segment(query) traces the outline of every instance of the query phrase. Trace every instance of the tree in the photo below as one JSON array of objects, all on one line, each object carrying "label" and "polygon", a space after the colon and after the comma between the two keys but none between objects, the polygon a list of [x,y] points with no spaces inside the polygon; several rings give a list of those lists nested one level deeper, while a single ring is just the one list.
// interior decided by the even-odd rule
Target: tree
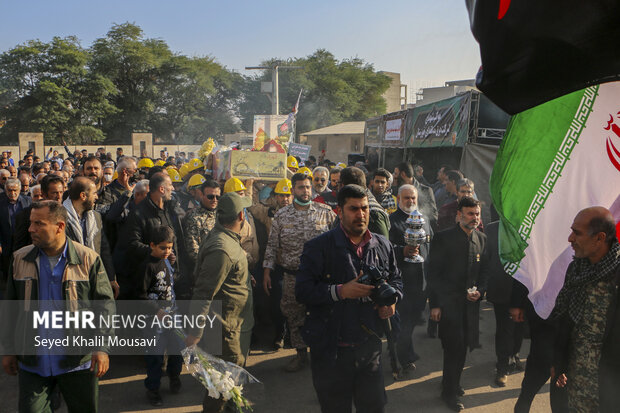
[{"label": "tree", "polygon": [[47,142],[58,143],[64,138],[77,143],[97,142],[104,139],[103,133],[95,126],[98,120],[117,111],[108,101],[108,96],[115,92],[112,83],[87,71],[88,53],[80,45],[75,37],[60,38],[56,36],[49,44],[34,40],[18,46],[0,55],[0,117],[6,120],[6,125],[0,129],[0,139],[6,141],[15,141],[19,131],[40,131],[45,134]]},{"label": "tree", "polygon": [[[328,51],[321,49],[304,58],[290,59],[279,64],[287,65],[304,66],[303,70],[279,70],[279,85],[280,113],[288,113],[295,105],[300,89],[304,89],[297,120],[297,129],[299,133],[345,121],[360,121],[384,113],[387,107],[382,95],[390,85],[390,78],[374,71],[373,66],[357,58],[339,61]],[[252,130],[253,115],[258,114],[267,114],[271,112],[271,106],[266,97],[260,94],[260,81],[271,81],[271,73],[267,71],[261,75],[253,77],[246,77],[244,87],[244,101],[240,107],[243,129]],[[270,66],[278,60],[273,59],[263,62],[263,66]]]}]

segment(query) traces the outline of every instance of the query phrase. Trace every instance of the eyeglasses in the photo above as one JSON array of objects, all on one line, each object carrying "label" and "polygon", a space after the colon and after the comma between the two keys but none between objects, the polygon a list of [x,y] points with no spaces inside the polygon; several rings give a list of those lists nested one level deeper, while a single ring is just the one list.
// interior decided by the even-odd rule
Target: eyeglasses
[{"label": "eyeglasses", "polygon": [[318,177],[314,178],[314,181],[317,182],[326,182],[326,179],[324,178],[319,178]]},{"label": "eyeglasses", "polygon": [[206,198],[210,200],[217,199],[215,200],[219,200],[221,196],[220,195],[208,194],[210,195],[206,195]]}]

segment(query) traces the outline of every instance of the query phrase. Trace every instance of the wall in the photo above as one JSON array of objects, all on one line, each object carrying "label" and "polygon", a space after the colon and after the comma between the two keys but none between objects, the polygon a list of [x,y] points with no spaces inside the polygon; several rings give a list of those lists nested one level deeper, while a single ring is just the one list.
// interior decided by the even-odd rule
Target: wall
[{"label": "wall", "polygon": [[[115,159],[116,149],[119,147],[123,148],[123,153],[126,155],[139,156],[139,154],[132,151],[132,145],[67,145],[72,154],[76,150],[86,149],[90,154],[94,154],[100,146],[101,147],[105,148],[106,153],[110,152]],[[153,145],[154,156],[158,158],[160,150],[167,148],[169,155],[174,155],[176,151],[188,153],[193,151],[196,156],[201,146],[202,145]],[[11,150],[13,159],[16,160],[22,159],[26,152],[21,153],[19,146],[0,146],[0,152]],[[62,145],[55,145],[51,148],[57,150],[67,158],[67,154]],[[51,146],[44,145],[44,153],[36,153],[34,154],[43,158]]]}]

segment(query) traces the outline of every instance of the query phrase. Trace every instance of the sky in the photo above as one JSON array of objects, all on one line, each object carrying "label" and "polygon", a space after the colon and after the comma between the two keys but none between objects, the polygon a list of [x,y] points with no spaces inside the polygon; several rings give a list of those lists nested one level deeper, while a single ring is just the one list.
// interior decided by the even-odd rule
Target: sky
[{"label": "sky", "polygon": [[0,53],[31,39],[49,41],[55,36],[77,36],[84,47],[90,46],[94,40],[104,36],[113,24],[133,22],[143,29],[145,37],[163,39],[174,52],[190,56],[210,56],[226,67],[247,74],[243,67],[259,65],[262,60],[274,58],[304,57],[321,48],[331,52],[339,59],[356,57],[374,65],[374,69],[401,73],[401,82],[409,86],[409,102],[415,101],[414,90],[424,87],[440,86],[446,81],[473,78],[480,65],[479,48],[470,31],[465,0],[317,0],[302,2],[271,0],[178,0],[172,1],[146,0],[32,0],[26,3],[14,0],[3,0],[2,5],[3,22],[0,28]]}]

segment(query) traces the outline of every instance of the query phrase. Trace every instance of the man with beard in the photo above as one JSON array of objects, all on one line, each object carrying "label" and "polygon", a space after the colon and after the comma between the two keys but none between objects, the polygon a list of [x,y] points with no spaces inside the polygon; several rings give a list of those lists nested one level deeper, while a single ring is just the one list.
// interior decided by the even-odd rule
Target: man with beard
[{"label": "man with beard", "polygon": [[[450,228],[450,227],[454,226],[457,213],[458,203],[463,197],[474,197],[474,183],[470,179],[464,178],[457,182],[456,186],[457,190],[456,189],[457,198],[452,202],[443,205],[439,208],[437,225],[439,231]],[[484,233],[484,227],[481,221],[478,230]],[[450,181],[450,187],[452,187],[452,181]]]},{"label": "man with beard", "polygon": [[460,381],[465,362],[467,350],[479,347],[479,303],[486,290],[489,267],[489,260],[486,243],[486,235],[476,230],[480,220],[480,202],[470,197],[464,197],[458,204],[457,223],[454,227],[436,234],[430,249],[429,262],[429,295],[432,321],[439,322],[439,335],[442,341],[444,359],[441,397],[448,407],[455,411],[462,411],[464,407],[459,398],[464,394]]},{"label": "man with beard", "polygon": [[314,199],[319,196],[322,196],[332,191],[328,188],[329,180],[329,172],[327,168],[321,166],[317,166],[312,172],[313,179],[312,198]]},{"label": "man with beard", "polygon": [[390,174],[385,168],[378,168],[373,172],[372,177],[371,186],[372,192],[378,203],[384,208],[388,214],[391,214],[397,210],[396,197],[392,193],[389,187]]},{"label": "man with beard", "polygon": [[68,214],[66,229],[67,236],[74,241],[90,248],[97,252],[101,258],[105,267],[107,275],[114,293],[114,297],[117,298],[119,293],[119,284],[117,283],[110,249],[107,238],[103,230],[103,224],[101,214],[93,210],[97,197],[97,192],[94,182],[85,177],[77,177],[71,184],[68,193],[68,198],[62,203]]},{"label": "man with beard", "polygon": [[[57,308],[71,308],[70,302],[92,303],[95,312],[108,319],[114,314],[114,302],[102,262],[95,252],[67,238],[65,232],[67,218],[65,209],[58,202],[46,200],[35,203],[32,208],[30,229],[34,245],[27,246],[14,253],[7,291],[7,300],[25,300],[38,309],[50,309],[50,301],[56,301]],[[17,306],[8,306],[1,315],[3,328],[0,339],[4,353],[2,363],[6,373],[12,376],[19,375],[19,403],[18,408],[20,412],[51,412],[52,387],[59,388],[70,412],[96,412],[98,408],[98,381],[109,368],[109,348],[107,343],[89,348],[85,347],[82,354],[65,355],[41,349],[34,355],[27,353],[29,332],[32,311],[25,311]],[[38,332],[44,340],[59,339],[59,330],[39,328]],[[96,330],[91,330],[92,336],[108,336],[113,333],[112,329],[99,326]]]},{"label": "man with beard", "polygon": [[[129,215],[124,229],[125,233],[120,237],[115,249],[125,253],[124,257],[120,257],[115,262],[122,262],[121,267],[117,266],[117,271],[122,273],[121,281],[125,281],[127,289],[133,289],[132,276],[135,272],[138,265],[146,259],[151,252],[150,244],[151,240],[151,231],[160,226],[169,226],[175,231],[176,239],[173,245],[174,258],[170,261],[175,268],[175,272],[178,271],[176,257],[181,256],[179,240],[184,239],[181,223],[178,217],[170,212],[170,208],[167,208],[166,203],[171,200],[173,188],[170,177],[166,174],[160,172],[153,175],[149,181],[149,194]],[[191,287],[190,274],[182,273],[176,284],[176,295],[181,300],[186,299]]]},{"label": "man with beard", "polygon": [[438,216],[438,212],[433,191],[430,187],[422,184],[415,178],[413,167],[407,162],[401,162],[394,170],[394,176],[395,184],[397,188],[405,184],[409,184],[415,186],[418,192],[418,209],[430,223],[432,227],[435,227]]},{"label": "man with beard", "polygon": [[297,351],[296,357],[289,362],[285,369],[288,373],[302,370],[307,363],[307,347],[301,336],[301,328],[304,322],[305,314],[305,306],[297,302],[295,298],[295,277],[299,265],[299,261],[305,242],[329,230],[335,220],[336,216],[328,206],[312,201],[311,196],[312,186],[310,177],[301,173],[295,173],[292,178],[292,183],[294,200],[292,204],[280,209],[274,217],[265,253],[263,282],[265,286],[271,282],[270,274],[279,264],[284,274],[281,308],[289,327],[292,345]]},{"label": "man with beard", "polygon": [[390,215],[390,241],[394,247],[398,266],[402,273],[403,285],[403,299],[397,303],[397,309],[400,316],[400,331],[397,343],[397,353],[405,375],[413,371],[416,367],[414,363],[419,359],[419,355],[415,352],[412,337],[415,326],[420,320],[426,303],[426,296],[424,292],[425,271],[424,263],[411,263],[404,260],[419,255],[426,260],[428,253],[430,240],[433,233],[429,223],[426,219],[423,228],[427,234],[426,243],[416,247],[405,244],[404,235],[408,227],[406,223],[410,213],[417,209],[417,189],[412,185],[405,184],[399,188],[398,199],[398,209]]},{"label": "man with beard", "polygon": [[551,375],[552,386],[566,387],[568,399],[568,411],[583,413],[612,412],[618,409],[620,382],[620,351],[619,347],[620,327],[618,307],[620,276],[620,247],[616,235],[616,223],[611,212],[603,207],[597,206],[581,210],[574,219],[568,239],[574,251],[574,257],[566,272],[564,284],[558,295],[550,319],[557,322],[554,359]]},{"label": "man with beard", "polygon": [[330,170],[329,175],[329,187],[331,190],[331,192],[327,192],[314,198],[314,201],[325,204],[331,207],[334,212],[336,212],[338,207],[337,202],[337,192],[340,185],[340,175],[343,168],[335,167]]},{"label": "man with beard", "polygon": [[187,250],[187,254],[190,261],[190,267],[194,269],[200,246],[202,242],[208,235],[215,225],[216,221],[216,210],[220,196],[220,186],[213,180],[206,180],[200,187],[195,190],[200,198],[200,206],[192,209],[188,212],[183,221],[183,226],[186,237],[185,239]]},{"label": "man with beard", "polygon": [[387,238],[389,238],[389,233],[390,223],[388,214],[385,210],[377,201],[366,185],[366,178],[364,172],[360,169],[356,167],[348,167],[343,169],[340,175],[340,186],[341,188],[347,185],[356,185],[360,186],[366,190],[368,200],[370,207],[370,214],[368,227],[371,232],[382,235]]},{"label": "man with beard", "polygon": [[84,177],[91,179],[95,184],[98,196],[102,196],[102,192],[104,188],[102,180],[103,172],[103,166],[99,158],[93,155],[91,155],[83,160],[83,168],[82,172]]},{"label": "man with beard", "polygon": [[357,412],[383,412],[387,401],[381,357],[384,320],[394,315],[395,305],[379,305],[369,298],[376,287],[358,282],[363,273],[370,267],[374,267],[392,289],[391,296],[395,302],[402,298],[401,274],[397,266],[393,247],[387,239],[368,230],[370,211],[366,188],[355,185],[347,185],[338,191],[340,225],[305,243],[297,276],[296,298],[307,306],[303,335],[310,346],[313,384],[323,413],[351,413],[353,403]]}]

